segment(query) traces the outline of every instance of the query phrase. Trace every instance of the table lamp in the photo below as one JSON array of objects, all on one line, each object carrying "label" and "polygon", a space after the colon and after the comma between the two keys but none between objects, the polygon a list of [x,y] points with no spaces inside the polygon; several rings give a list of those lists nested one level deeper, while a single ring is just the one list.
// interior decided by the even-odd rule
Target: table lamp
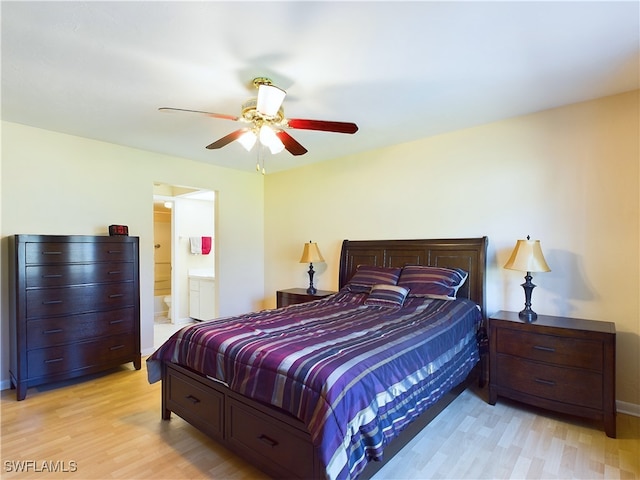
[{"label": "table lamp", "polygon": [[307,294],[314,294],[318,291],[313,285],[313,274],[314,276],[313,263],[316,262],[324,262],[324,259],[321,254],[318,247],[317,243],[309,241],[309,243],[305,243],[302,256],[299,263],[309,263],[310,266],[308,271],[309,277],[309,287],[307,290]]},{"label": "table lamp", "polygon": [[545,260],[539,240],[531,240],[528,235],[526,240],[518,240],[512,253],[504,268],[526,272],[525,283],[521,284],[525,293],[525,309],[519,312],[519,318],[527,322],[534,322],[537,318],[537,314],[531,308],[531,300],[532,292],[536,285],[531,282],[532,279],[531,272],[549,272],[550,269]]}]

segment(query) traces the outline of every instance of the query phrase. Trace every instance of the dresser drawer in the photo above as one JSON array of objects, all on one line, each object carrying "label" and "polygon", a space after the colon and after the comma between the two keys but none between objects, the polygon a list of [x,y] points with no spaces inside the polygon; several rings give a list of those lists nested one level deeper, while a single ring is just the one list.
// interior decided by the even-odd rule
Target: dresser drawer
[{"label": "dresser drawer", "polygon": [[29,319],[47,316],[64,315],[133,306],[136,299],[136,294],[132,287],[133,283],[118,283],[114,284],[74,286],[70,287],[27,290],[26,295],[26,317]]},{"label": "dresser drawer", "polygon": [[561,367],[527,360],[522,358],[505,355],[497,355],[496,383],[505,388],[547,399],[597,409],[603,409],[603,379],[602,375],[592,371]]},{"label": "dresser drawer", "polygon": [[600,341],[527,332],[503,328],[495,330],[497,337],[497,353],[502,353],[563,366],[569,366],[588,369],[598,372],[603,371],[603,345]]},{"label": "dresser drawer", "polygon": [[92,338],[133,332],[136,320],[134,307],[104,312],[97,312],[85,314],[32,320],[27,321],[27,350],[65,344]]},{"label": "dresser drawer", "polygon": [[224,430],[224,395],[204,385],[199,386],[197,382],[184,378],[180,373],[170,370],[167,377],[168,387],[167,407],[196,427],[218,438],[223,438]]},{"label": "dresser drawer", "polygon": [[243,403],[229,398],[227,428],[226,432],[228,440],[238,452],[254,458],[260,463],[268,465],[271,471],[278,473],[277,477],[292,478],[314,478],[314,466],[305,460],[313,457],[313,447],[309,440],[308,435],[306,438],[293,427],[288,428],[281,422],[270,421],[268,416],[264,415],[259,416],[255,415],[255,411],[245,407]]},{"label": "dresser drawer", "polygon": [[103,263],[95,264],[44,265],[33,265],[25,267],[26,275],[26,288],[39,287],[52,287],[68,285],[75,285],[93,283],[102,283],[132,281],[134,278],[134,264],[130,262],[128,263],[119,263],[107,264]]},{"label": "dresser drawer", "polygon": [[85,369],[123,359],[122,364],[127,358],[131,359],[135,353],[139,350],[139,346],[135,345],[137,339],[134,335],[124,334],[95,339],[90,341],[77,343],[72,345],[56,346],[27,351],[27,366],[29,378],[33,378]]},{"label": "dresser drawer", "polygon": [[26,264],[49,264],[72,263],[101,262],[122,262],[133,261],[135,258],[134,246],[132,243],[110,242],[27,242],[25,245],[25,260]]}]

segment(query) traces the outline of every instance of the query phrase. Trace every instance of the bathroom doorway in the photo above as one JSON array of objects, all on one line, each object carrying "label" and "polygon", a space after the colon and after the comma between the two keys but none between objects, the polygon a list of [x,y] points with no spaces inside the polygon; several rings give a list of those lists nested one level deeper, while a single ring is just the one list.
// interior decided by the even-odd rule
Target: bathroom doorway
[{"label": "bathroom doorway", "polygon": [[[214,286],[206,292],[199,293],[214,307],[208,312],[208,318],[215,318],[217,314],[217,292],[215,274],[216,258],[217,254],[215,228],[216,192],[196,188],[155,183],[153,200],[154,210],[154,344],[158,346],[175,331],[185,325],[194,321],[193,301],[199,297],[192,292],[194,278],[199,281],[206,279],[206,284]],[[210,249],[202,250],[193,250],[194,240],[210,244]]]}]

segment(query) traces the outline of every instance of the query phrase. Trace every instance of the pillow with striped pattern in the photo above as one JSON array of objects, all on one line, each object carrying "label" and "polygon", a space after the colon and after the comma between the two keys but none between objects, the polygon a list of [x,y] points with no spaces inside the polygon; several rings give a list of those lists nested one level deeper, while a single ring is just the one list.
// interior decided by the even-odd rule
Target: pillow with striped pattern
[{"label": "pillow with striped pattern", "polygon": [[425,266],[405,266],[403,269],[397,284],[410,290],[409,296],[452,300],[456,299],[457,292],[467,279],[468,273],[462,269]]},{"label": "pillow with striped pattern", "polygon": [[365,265],[358,265],[356,272],[347,284],[351,292],[356,293],[360,293],[364,292],[369,293],[373,285],[380,284],[396,285],[402,269],[400,268],[384,267]]},{"label": "pillow with striped pattern", "polygon": [[373,306],[394,307],[398,307],[402,306],[406,297],[409,292],[406,288],[395,285],[382,284],[378,284],[371,287],[370,293],[364,303],[366,305]]}]

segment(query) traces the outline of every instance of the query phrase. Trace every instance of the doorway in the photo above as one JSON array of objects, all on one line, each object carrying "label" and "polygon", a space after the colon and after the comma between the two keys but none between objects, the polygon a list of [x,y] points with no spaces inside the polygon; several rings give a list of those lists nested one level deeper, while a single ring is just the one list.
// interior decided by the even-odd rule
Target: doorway
[{"label": "doorway", "polygon": [[[154,210],[154,345],[159,347],[173,332],[195,320],[192,305],[195,295],[189,290],[194,278],[211,280],[208,284],[215,286],[208,291],[199,293],[213,306],[207,319],[217,317],[217,293],[215,273],[217,253],[215,227],[216,197],[215,192],[198,188],[155,183],[153,200]],[[211,250],[193,250],[194,240],[208,241]]]}]

